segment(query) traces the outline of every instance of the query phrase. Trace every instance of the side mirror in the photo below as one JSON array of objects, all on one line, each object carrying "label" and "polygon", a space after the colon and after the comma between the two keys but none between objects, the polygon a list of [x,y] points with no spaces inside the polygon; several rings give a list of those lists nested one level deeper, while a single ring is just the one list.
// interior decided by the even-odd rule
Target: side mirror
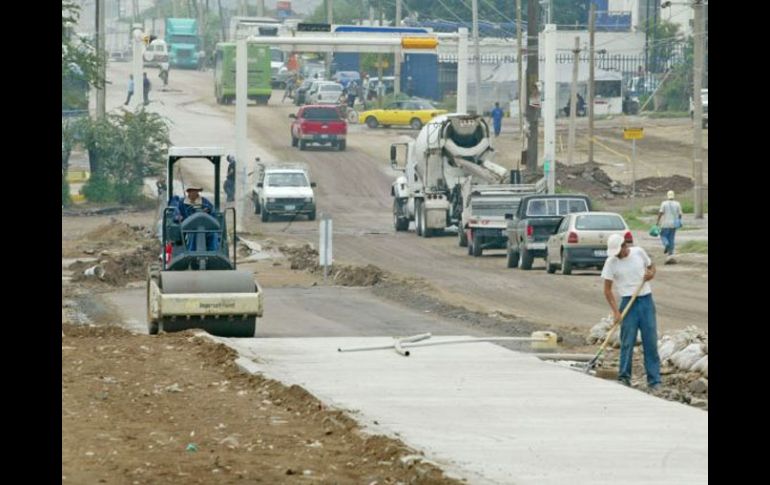
[{"label": "side mirror", "polygon": [[296,114],[292,113],[287,116],[292,119],[296,119],[297,118]]},{"label": "side mirror", "polygon": [[513,218],[513,214],[511,213],[506,213],[504,216],[505,220],[512,220]]},{"label": "side mirror", "polygon": [[263,183],[262,182],[258,182],[257,185],[258,188],[262,188],[263,187]]},{"label": "side mirror", "polygon": [[311,182],[310,186],[313,188],[314,188],[318,185],[314,182]]}]

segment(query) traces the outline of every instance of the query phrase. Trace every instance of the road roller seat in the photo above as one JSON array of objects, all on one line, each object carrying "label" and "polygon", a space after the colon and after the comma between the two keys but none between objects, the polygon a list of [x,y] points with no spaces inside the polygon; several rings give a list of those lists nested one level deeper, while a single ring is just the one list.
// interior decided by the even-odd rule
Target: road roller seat
[{"label": "road roller seat", "polygon": [[199,211],[185,218],[179,226],[180,231],[183,238],[186,242],[187,249],[193,251],[217,251],[219,248],[220,235],[222,231],[222,225],[215,217],[203,211]]}]

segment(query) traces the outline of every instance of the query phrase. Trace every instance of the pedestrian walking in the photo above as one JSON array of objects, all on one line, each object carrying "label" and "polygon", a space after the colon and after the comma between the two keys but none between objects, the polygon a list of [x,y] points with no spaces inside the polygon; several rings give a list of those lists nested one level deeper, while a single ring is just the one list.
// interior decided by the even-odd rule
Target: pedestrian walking
[{"label": "pedestrian walking", "polygon": [[230,202],[234,201],[235,189],[236,160],[233,155],[228,155],[227,158],[228,165],[226,179],[224,183],[224,190],[226,194],[226,201]]},{"label": "pedestrian walking", "polygon": [[668,255],[667,264],[673,261],[672,256],[674,255],[676,230],[682,227],[682,211],[680,203],[675,200],[675,194],[673,190],[667,191],[667,199],[661,203],[656,224],[661,227],[660,234],[661,241],[664,247],[664,254]]},{"label": "pedestrian walking", "polygon": [[129,75],[129,79],[127,91],[127,97],[125,102],[124,105],[128,105],[134,93],[134,87],[135,89],[133,75]]},{"label": "pedestrian walking", "polygon": [[149,103],[149,92],[151,88],[151,84],[146,72],[144,72],[143,75],[143,87],[144,105],[148,105]]},{"label": "pedestrian walking", "polygon": [[[604,295],[613,313],[614,320],[618,321],[623,311],[640,285],[644,282],[635,301],[620,325],[620,358],[618,380],[625,385],[631,384],[633,351],[638,332],[641,332],[644,363],[648,387],[653,391],[659,390],[661,382],[660,371],[660,359],[658,354],[656,312],[649,281],[653,279],[656,273],[655,267],[648,255],[641,247],[632,247],[619,234],[612,234],[607,241],[607,259],[602,270],[601,276],[604,281]],[[616,289],[621,299],[619,307],[612,289]]]},{"label": "pedestrian walking", "polygon": [[495,102],[495,108],[491,112],[493,123],[493,127],[496,138],[500,135],[501,129],[502,119],[504,115],[503,110],[499,107],[499,102]]}]

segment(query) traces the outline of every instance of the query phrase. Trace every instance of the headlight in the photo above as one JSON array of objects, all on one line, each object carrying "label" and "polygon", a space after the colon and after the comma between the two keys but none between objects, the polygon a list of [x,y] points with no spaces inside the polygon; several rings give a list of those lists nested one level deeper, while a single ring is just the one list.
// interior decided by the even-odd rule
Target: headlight
[{"label": "headlight", "polygon": [[276,199],[274,198],[268,198],[267,201],[269,203],[275,203],[276,201]]},{"label": "headlight", "polygon": [[305,203],[309,203],[312,202],[312,198],[310,197],[305,197],[304,200]]}]

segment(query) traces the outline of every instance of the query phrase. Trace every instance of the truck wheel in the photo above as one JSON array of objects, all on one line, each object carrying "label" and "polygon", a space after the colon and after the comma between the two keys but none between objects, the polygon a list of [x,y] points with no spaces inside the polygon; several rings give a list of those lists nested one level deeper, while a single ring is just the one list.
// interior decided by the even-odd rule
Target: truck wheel
[{"label": "truck wheel", "polygon": [[398,199],[394,199],[393,206],[393,222],[395,231],[399,232],[401,231],[405,231],[408,229],[409,221],[408,219],[400,215],[400,207],[403,205],[399,203]]},{"label": "truck wheel", "polygon": [[571,261],[569,261],[569,253],[567,253],[562,250],[562,264],[561,268],[563,276],[564,275],[569,275],[572,273],[572,269],[573,267]]},{"label": "truck wheel", "polygon": [[310,221],[314,221],[316,218],[316,211],[314,210],[308,214],[308,220]]},{"label": "truck wheel", "polygon": [[466,234],[466,240],[467,252],[469,256],[473,256],[474,250],[474,242],[471,229]]},{"label": "truck wheel", "polygon": [[556,265],[553,265],[550,260],[550,256],[548,252],[546,254],[546,269],[547,273],[552,274],[554,274],[556,270]]},{"label": "truck wheel", "polygon": [[506,263],[508,268],[516,268],[518,264],[519,255],[518,252],[514,252],[510,246],[509,245],[507,252],[507,259]]},{"label": "truck wheel", "polygon": [[433,233],[433,230],[428,228],[427,227],[426,208],[425,210],[424,204],[421,204],[420,209],[420,220],[422,228],[421,229],[421,236],[427,238],[432,237]]},{"label": "truck wheel", "polygon": [[340,142],[339,140],[337,147],[339,151],[345,151],[346,149],[346,140],[341,140]]},{"label": "truck wheel", "polygon": [[468,245],[468,240],[467,236],[465,232],[462,228],[458,228],[458,245],[461,247],[467,247]]},{"label": "truck wheel", "polygon": [[422,125],[422,124],[421,120],[417,118],[412,118],[414,119],[410,120],[410,127],[413,129],[417,130],[421,129]]},{"label": "truck wheel", "polygon": [[298,139],[296,137],[292,136],[291,142],[291,146],[293,147],[297,147],[298,143]]},{"label": "truck wheel", "polygon": [[366,124],[368,128],[372,129],[377,128],[378,124],[379,124],[376,118],[371,116],[366,119]]},{"label": "truck wheel", "polygon": [[260,214],[260,206],[258,198],[255,198],[254,201],[254,213],[256,214]]},{"label": "truck wheel", "polygon": [[299,149],[300,151],[304,151],[306,148],[306,142],[303,140],[299,140],[298,145],[299,145]]},{"label": "truck wheel", "polygon": [[479,233],[475,233],[472,240],[473,242],[473,248],[472,255],[475,257],[480,257],[483,251],[482,246],[483,241],[481,236]]},{"label": "truck wheel", "polygon": [[525,247],[521,247],[519,255],[519,269],[528,270],[532,269],[533,260],[534,262],[534,257],[530,255],[529,251]]},{"label": "truck wheel", "polygon": [[269,222],[270,220],[270,215],[267,209],[265,208],[263,208],[261,212],[261,218],[262,222]]}]

